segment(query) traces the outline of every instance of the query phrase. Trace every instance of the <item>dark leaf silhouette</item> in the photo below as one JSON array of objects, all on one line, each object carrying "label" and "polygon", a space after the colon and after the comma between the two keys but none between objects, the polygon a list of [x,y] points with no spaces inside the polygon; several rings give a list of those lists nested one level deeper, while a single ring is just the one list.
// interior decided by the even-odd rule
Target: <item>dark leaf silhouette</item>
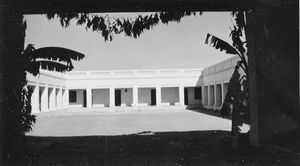
[{"label": "dark leaf silhouette", "polygon": [[246,24],[245,21],[243,11],[234,11],[230,14],[234,17],[235,17],[235,21],[238,28],[239,33],[240,32],[245,29]]},{"label": "dark leaf silhouette", "polygon": [[221,51],[225,50],[226,53],[231,54],[239,55],[239,52],[232,46],[226,42],[221,39],[219,39],[219,38],[212,35],[208,33],[205,41],[205,44],[211,45],[215,48],[220,50]]},{"label": "dark leaf silhouette", "polygon": [[50,71],[55,71],[59,72],[70,71],[74,68],[72,64],[71,63],[65,64],[59,63],[54,61],[40,60],[35,62],[42,68],[40,69],[42,69]]},{"label": "dark leaf silhouette", "polygon": [[42,58],[51,60],[52,59],[56,60],[56,59],[60,61],[69,61],[69,59],[77,60],[82,60],[85,56],[85,55],[76,51],[60,47],[41,47],[43,48],[35,49],[32,53],[32,57],[35,58]]},{"label": "dark leaf silhouette", "polygon": [[23,53],[23,57],[24,56],[26,60],[25,64],[26,68],[26,71],[34,75],[38,75],[40,67],[42,69],[59,72],[70,71],[74,68],[72,64],[72,60],[74,60],[78,61],[84,58],[84,54],[69,49],[58,47],[45,47],[37,49],[35,49],[33,45],[29,44]]},{"label": "dark leaf silhouette", "polygon": [[[128,37],[132,37],[136,38],[140,36],[145,30],[150,30],[161,21],[161,23],[166,24],[173,22],[180,22],[183,17],[192,15],[196,16],[196,12],[184,11],[166,11],[168,12],[163,12],[151,14],[145,16],[139,15],[136,19],[122,18],[109,18],[108,15],[104,16],[99,16],[94,14],[80,13],[81,14],[73,13],[62,13],[52,14],[54,13],[47,14],[47,19],[52,19],[56,17],[59,18],[62,27],[68,27],[72,19],[75,19],[77,25],[85,25],[85,29],[92,29],[92,31],[97,31],[101,34],[105,41],[112,41],[114,34],[119,34],[124,33]],[[200,16],[203,12],[199,12]]]},{"label": "dark leaf silhouette", "polygon": [[238,29],[235,25],[234,28],[231,32],[230,35],[232,39],[233,43],[232,45],[239,50],[239,51],[242,55],[245,51],[245,49],[243,45],[244,43],[242,41],[240,37],[243,34],[241,34],[242,32],[238,30],[239,28]]}]

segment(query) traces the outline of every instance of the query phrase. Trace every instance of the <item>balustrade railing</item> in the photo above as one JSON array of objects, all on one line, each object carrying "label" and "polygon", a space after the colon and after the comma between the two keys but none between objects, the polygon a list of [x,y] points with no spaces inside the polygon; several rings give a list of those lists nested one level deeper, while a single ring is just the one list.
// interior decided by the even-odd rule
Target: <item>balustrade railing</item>
[{"label": "balustrade railing", "polygon": [[140,78],[149,77],[184,77],[188,76],[189,77],[194,77],[192,76],[198,77],[201,75],[205,76],[231,68],[235,67],[236,63],[239,59],[240,58],[236,56],[236,57],[231,58],[224,61],[208,67],[202,70],[203,69],[172,69],[150,70],[129,70],[95,71],[74,71],[63,73],[55,72],[44,70],[41,71],[41,74],[44,74],[63,78],[70,79],[74,79],[95,78],[115,78],[119,77],[124,78],[126,77],[131,78],[135,78],[142,77]]},{"label": "balustrade railing", "polygon": [[202,69],[164,69],[162,70],[126,70],[106,71],[73,71],[66,73],[66,78],[69,79],[73,79],[94,78],[114,78],[119,77],[123,78],[125,77],[132,78],[136,78],[143,77],[141,78],[148,77],[170,77],[193,76],[198,77],[201,75]]}]

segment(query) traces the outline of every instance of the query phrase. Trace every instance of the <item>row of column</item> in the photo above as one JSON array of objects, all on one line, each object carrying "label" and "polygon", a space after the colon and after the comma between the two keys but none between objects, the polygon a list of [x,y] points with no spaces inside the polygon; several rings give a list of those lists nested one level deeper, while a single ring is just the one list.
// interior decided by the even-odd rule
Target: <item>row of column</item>
[{"label": "row of column", "polygon": [[[68,89],[61,87],[50,85],[43,85],[35,84],[37,85],[32,85],[28,86],[33,90],[32,98],[31,96],[32,113],[37,113],[42,111],[46,111],[67,108],[69,105],[69,93]],[[227,92],[228,83],[223,83],[216,84],[218,83],[202,86],[202,105],[207,108],[220,109],[225,96]],[[134,107],[138,106],[138,86],[133,86],[132,89],[132,94],[133,98],[132,105]],[[92,107],[92,88],[88,87],[86,90],[86,107]],[[111,107],[115,107],[115,88],[110,86],[109,91],[109,96],[110,100],[109,105]],[[184,106],[185,97],[184,92],[184,86],[179,86],[179,105]],[[161,107],[161,86],[156,86],[156,105]]]},{"label": "row of column", "polygon": [[228,82],[222,82],[220,83],[216,83],[202,86],[202,104],[205,108],[212,109],[221,109],[225,96],[227,92],[228,84]]},{"label": "row of column", "polygon": [[31,103],[32,109],[32,113],[44,112],[47,111],[59,109],[67,108],[69,103],[69,98],[68,91],[66,88],[58,86],[48,85],[36,84],[34,85],[29,85],[28,88],[32,89]]},{"label": "row of column", "polygon": [[[110,87],[109,90],[109,107],[115,107],[115,89],[114,87]],[[92,88],[88,87],[86,89],[86,106],[88,107],[92,107]],[[135,86],[133,88],[132,86],[133,92],[133,101],[132,106],[134,107],[138,106],[138,88],[139,87]],[[161,106],[161,86],[157,86],[155,87],[156,91],[156,104],[157,106]],[[180,106],[184,106],[184,86],[179,86],[179,104]]]}]

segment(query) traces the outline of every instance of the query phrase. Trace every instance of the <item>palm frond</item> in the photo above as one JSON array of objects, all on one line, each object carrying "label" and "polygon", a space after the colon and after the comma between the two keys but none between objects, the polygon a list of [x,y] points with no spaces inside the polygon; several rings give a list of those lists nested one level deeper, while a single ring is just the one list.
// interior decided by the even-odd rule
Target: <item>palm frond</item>
[{"label": "palm frond", "polygon": [[225,50],[227,52],[225,53],[231,54],[235,54],[239,55],[239,52],[232,46],[226,42],[219,38],[212,35],[208,33],[206,38],[205,43],[206,44],[210,46],[212,45],[215,48],[220,50],[221,51]]},{"label": "palm frond", "polygon": [[69,63],[65,64],[53,61],[41,60],[37,61],[34,63],[38,64],[41,69],[46,69],[44,70],[52,71],[61,72],[70,71],[74,68],[72,64],[73,63]]},{"label": "palm frond", "polygon": [[33,50],[31,56],[35,59],[39,58],[51,60],[56,60],[60,61],[69,62],[71,58],[72,59],[78,61],[84,58],[85,56],[85,55],[76,51],[64,48],[58,47],[43,47],[41,48]]}]

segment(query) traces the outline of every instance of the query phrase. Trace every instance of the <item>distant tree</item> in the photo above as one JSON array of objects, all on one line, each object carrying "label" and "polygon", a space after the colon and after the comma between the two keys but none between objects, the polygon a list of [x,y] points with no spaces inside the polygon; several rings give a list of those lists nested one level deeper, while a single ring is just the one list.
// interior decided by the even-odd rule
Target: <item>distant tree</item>
[{"label": "distant tree", "polygon": [[[235,25],[233,25],[233,29],[230,34],[232,41],[232,45],[208,33],[206,38],[205,43],[221,51],[225,50],[227,54],[239,55],[240,59],[237,63],[232,76],[229,83],[228,87],[228,91],[225,97],[221,110],[222,117],[232,115],[232,131],[231,131],[233,135],[239,135],[240,130],[238,126],[240,126],[245,122],[249,122],[249,97],[248,74],[248,66],[247,59],[246,50],[245,46],[246,42],[242,41],[242,39],[245,29],[245,24],[244,15],[243,11],[236,11],[231,13],[235,18]],[[242,76],[238,70],[242,69],[244,73]]]}]

